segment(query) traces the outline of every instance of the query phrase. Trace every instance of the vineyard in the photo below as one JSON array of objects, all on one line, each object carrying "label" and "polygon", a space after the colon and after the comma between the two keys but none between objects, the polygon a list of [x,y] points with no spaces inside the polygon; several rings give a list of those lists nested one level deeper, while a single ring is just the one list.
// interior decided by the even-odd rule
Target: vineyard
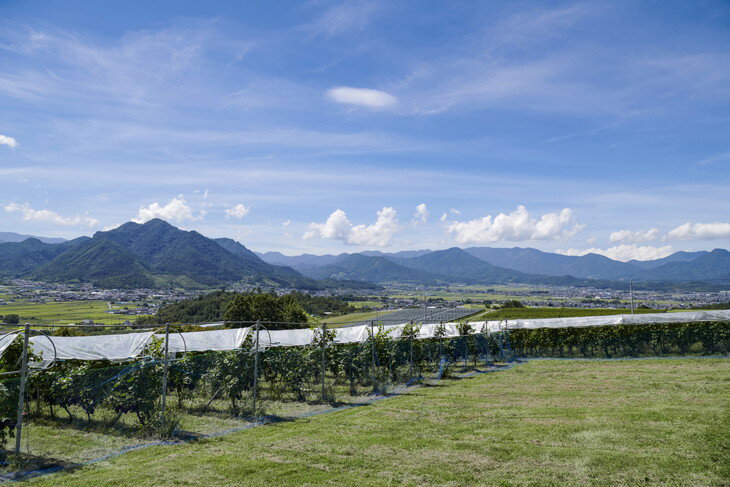
[{"label": "vineyard", "polygon": [[[230,351],[195,351],[178,348],[184,336],[192,349],[192,335],[211,332],[188,332],[179,335],[173,326],[168,336],[156,333],[144,346],[137,358],[120,363],[107,360],[57,360],[48,365],[47,348],[32,348],[24,362],[23,333],[16,336],[3,352],[1,366],[11,373],[20,362],[32,365],[25,384],[19,374],[4,374],[0,384],[0,440],[5,451],[4,468],[7,476],[33,471],[45,471],[87,463],[110,453],[156,441],[186,441],[220,435],[264,422],[281,422],[340,407],[363,404],[406,386],[504,368],[517,359],[528,357],[599,358],[698,355],[726,355],[730,353],[730,322],[703,322],[507,330],[478,332],[469,324],[420,325],[413,323],[396,328],[382,325],[366,327],[367,336],[350,343],[341,343],[342,334],[358,331],[351,328],[333,330],[325,327],[277,332],[290,337],[306,336],[305,345],[291,346],[274,339],[275,331],[220,330],[245,338]],[[17,423],[15,417],[19,401],[23,406],[21,442],[16,442]],[[63,351],[61,338],[55,338],[58,357]],[[11,451],[14,442],[18,453]]]}]

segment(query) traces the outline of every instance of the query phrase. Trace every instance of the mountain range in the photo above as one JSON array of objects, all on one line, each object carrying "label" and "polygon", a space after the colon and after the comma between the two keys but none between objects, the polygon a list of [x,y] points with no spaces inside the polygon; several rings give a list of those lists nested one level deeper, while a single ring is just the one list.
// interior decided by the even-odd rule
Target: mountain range
[{"label": "mountain range", "polygon": [[423,250],[386,253],[375,251],[347,254],[286,256],[277,252],[255,253],[237,241],[227,238],[210,239],[197,232],[180,230],[159,218],[142,224],[130,222],[112,230],[97,232],[92,236],[56,243],[48,243],[32,237],[19,242],[0,243],[0,276],[25,278],[51,282],[88,282],[100,287],[163,287],[212,288],[234,283],[303,289],[350,288],[372,288],[381,283],[409,283],[427,285],[460,283],[479,284],[522,283],[601,287],[625,287],[625,280],[632,279],[645,288],[717,289],[730,287],[730,252],[722,249],[697,252],[679,252],[658,260],[620,262],[600,255],[568,256],[527,248],[456,247],[439,251]]},{"label": "mountain range", "polygon": [[61,238],[42,237],[38,236],[20,234],[13,232],[0,232],[0,243],[11,242],[21,242],[29,238],[34,238],[44,243],[61,243],[66,241],[65,239]]},{"label": "mountain range", "polygon": [[[687,282],[704,281],[730,285],[730,252],[722,248],[711,251],[679,252],[657,260],[620,262],[601,255],[591,253],[581,256],[570,256],[542,251],[531,248],[505,248],[473,247],[464,249],[455,248],[437,251],[425,250],[392,253],[364,252],[357,254],[319,255],[305,254],[298,256],[286,256],[277,252],[269,252],[258,255],[268,262],[289,266],[311,277],[345,277],[349,279],[386,282],[391,275],[406,276],[405,280],[412,282],[430,279],[486,283],[513,282],[576,285],[591,285],[590,281],[621,281],[632,280],[649,283],[659,281]],[[424,274],[408,274],[403,268],[428,273]],[[399,267],[386,267],[384,259]],[[594,283],[600,287],[606,287],[606,282]]]},{"label": "mountain range", "polygon": [[160,219],[154,219],[142,224],[130,222],[110,231],[96,232],[91,238],[84,237],[61,243],[49,244],[33,238],[18,242],[0,243],[0,276],[20,277],[51,282],[89,282],[99,287],[142,288],[170,287],[203,288],[235,283],[306,289],[319,289],[333,285],[315,281],[288,267],[268,264],[241,244],[230,239],[210,239],[194,231],[183,231]]}]

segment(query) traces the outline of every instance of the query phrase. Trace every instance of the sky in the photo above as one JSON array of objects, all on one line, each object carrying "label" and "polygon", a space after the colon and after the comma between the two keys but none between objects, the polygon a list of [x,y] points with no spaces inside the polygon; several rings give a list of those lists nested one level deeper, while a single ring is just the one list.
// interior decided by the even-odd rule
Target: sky
[{"label": "sky", "polygon": [[157,217],[212,237],[232,237],[253,250],[301,254],[482,246],[529,247],[575,255],[594,252],[621,260],[658,258],[679,250],[730,248],[730,5],[727,1],[501,2],[445,1],[291,2],[132,2],[0,0],[0,231],[69,238]]}]

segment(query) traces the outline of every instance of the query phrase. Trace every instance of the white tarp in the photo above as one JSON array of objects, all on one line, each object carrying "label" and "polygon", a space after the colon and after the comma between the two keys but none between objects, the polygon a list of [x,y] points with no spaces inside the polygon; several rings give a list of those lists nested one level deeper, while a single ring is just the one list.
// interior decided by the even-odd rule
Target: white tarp
[{"label": "white tarp", "polygon": [[485,322],[489,330],[493,332],[508,329],[528,329],[551,328],[605,326],[627,324],[636,325],[645,324],[720,321],[730,320],[730,310],[713,310],[709,311],[694,311],[670,313],[647,313],[581,317],[538,319],[522,319]]},{"label": "white tarp", "polygon": [[335,333],[334,343],[340,344],[355,343],[359,343],[367,341],[368,337],[367,325],[359,325],[361,326],[345,327],[334,329]]},{"label": "white tarp", "polygon": [[18,332],[14,332],[16,333],[10,333],[5,335],[0,338],[0,355],[10,346],[15,339],[20,333]]},{"label": "white tarp", "polygon": [[[310,345],[314,339],[314,331],[307,328],[305,329],[279,330],[267,330],[263,329],[259,331],[260,346],[264,348],[271,347],[300,346]],[[253,342],[255,346],[257,332],[253,331]]]},{"label": "white tarp", "polygon": [[61,337],[57,336],[49,337],[43,335],[30,337],[31,350],[35,354],[41,356],[43,362],[77,359],[82,360],[123,360],[138,357],[143,351],[145,346],[155,332],[150,331],[145,333],[137,333],[72,337]]},{"label": "white tarp", "polygon": [[[124,360],[138,357],[154,333],[155,332],[138,333],[76,337],[57,337],[35,336],[30,339],[32,353],[42,356],[43,362],[74,359],[85,360]],[[504,330],[604,326],[625,324],[638,325],[642,324],[723,321],[730,321],[730,310],[714,310],[671,313],[629,314],[565,318],[531,319],[473,322],[468,323],[473,333],[490,333]],[[255,332],[249,328],[170,333],[169,352],[221,351],[241,348],[248,334]],[[311,345],[315,337],[315,329],[271,330],[262,329],[259,333],[262,348]],[[334,329],[336,343],[362,343],[368,340],[370,325]],[[444,327],[441,336],[454,337],[459,335],[458,323],[433,323],[420,325],[417,339],[426,339],[435,337],[440,326]],[[391,338],[400,338],[406,324],[383,326]],[[0,354],[4,351],[19,333],[13,333],[0,338]],[[158,333],[157,338],[165,338]]]},{"label": "white tarp", "polygon": [[[251,328],[243,328],[199,331],[178,333],[174,332],[170,332],[169,337],[169,352],[174,353],[178,352],[221,351],[233,350],[241,348]],[[164,334],[157,334],[155,337],[164,340]]]}]

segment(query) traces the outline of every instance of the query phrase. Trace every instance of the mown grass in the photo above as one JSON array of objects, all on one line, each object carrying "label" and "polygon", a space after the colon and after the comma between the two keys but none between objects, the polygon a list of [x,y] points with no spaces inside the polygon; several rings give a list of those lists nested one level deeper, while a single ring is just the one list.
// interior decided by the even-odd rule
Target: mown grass
[{"label": "mown grass", "polygon": [[365,407],[248,430],[223,437],[177,446],[155,447],[133,452],[92,467],[31,480],[37,486],[298,485],[430,485],[601,486],[632,485],[721,486],[729,481],[730,415],[727,392],[730,385],[730,361],[721,359],[683,359],[586,362],[534,361],[506,371],[459,380],[446,381]]}]

